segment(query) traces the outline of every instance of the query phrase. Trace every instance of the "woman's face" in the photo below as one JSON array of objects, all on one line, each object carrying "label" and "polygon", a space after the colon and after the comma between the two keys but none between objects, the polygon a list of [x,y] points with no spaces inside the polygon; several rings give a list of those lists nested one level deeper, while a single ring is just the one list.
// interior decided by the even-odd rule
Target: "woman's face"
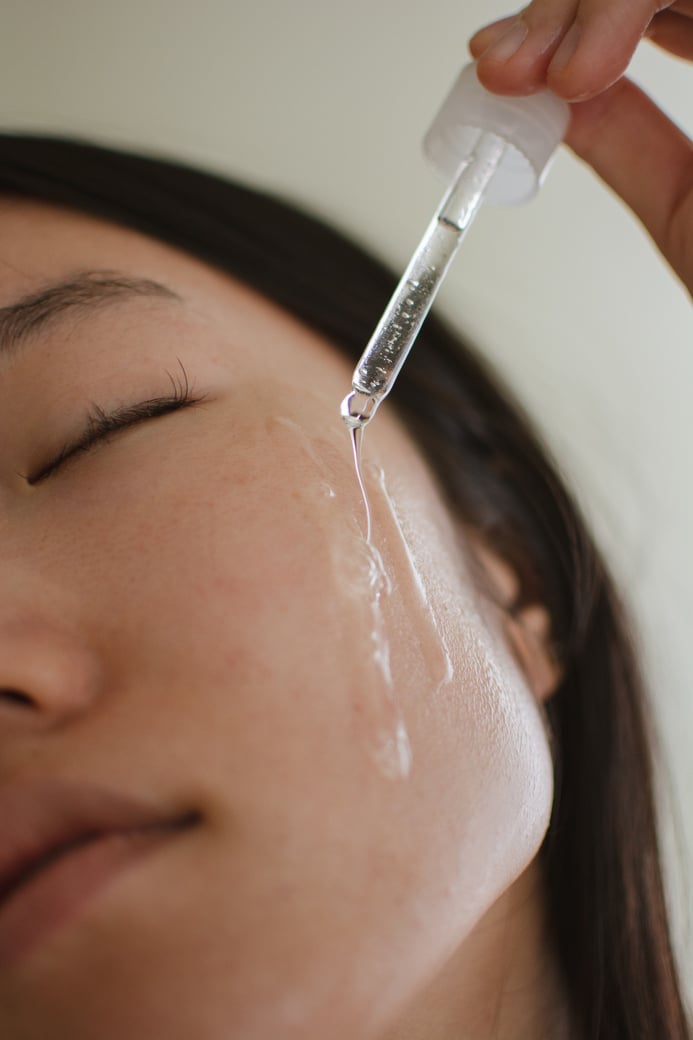
[{"label": "woman's face", "polygon": [[[0,773],[0,793],[34,779],[104,787],[155,807],[161,818],[196,817],[105,885],[68,918],[10,957],[0,938],[0,1033],[25,1040],[147,1037],[261,1040],[368,1038],[450,957],[476,922],[531,861],[546,829],[551,801],[551,761],[537,700],[504,641],[500,618],[473,587],[458,536],[423,462],[385,405],[364,440],[366,478],[386,583],[364,541],[364,515],[339,404],[350,386],[351,366],[329,344],[250,290],[183,253],[118,226],[49,206],[6,198],[0,204],[0,308],[89,271],[91,284],[56,318],[34,308],[32,326],[0,359],[0,689]],[[84,433],[96,408],[109,415],[154,399],[168,413],[140,421],[51,466],[63,448]],[[122,279],[156,281],[169,289],[127,292]],[[186,384],[197,403],[173,408]]]}]

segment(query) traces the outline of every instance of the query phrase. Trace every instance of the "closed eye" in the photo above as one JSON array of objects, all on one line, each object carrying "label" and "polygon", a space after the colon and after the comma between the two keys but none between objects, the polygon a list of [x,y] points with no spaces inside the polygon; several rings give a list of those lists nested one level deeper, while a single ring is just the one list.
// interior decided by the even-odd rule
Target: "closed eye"
[{"label": "closed eye", "polygon": [[109,441],[112,436],[123,430],[147,421],[202,402],[206,396],[194,394],[189,384],[187,376],[181,364],[182,378],[177,380],[168,373],[172,386],[172,392],[164,396],[151,398],[133,405],[123,406],[108,413],[93,403],[87,418],[85,431],[62,447],[59,452],[36,472],[26,478],[28,483],[34,487],[55,474],[70,460],[93,449],[98,444]]}]

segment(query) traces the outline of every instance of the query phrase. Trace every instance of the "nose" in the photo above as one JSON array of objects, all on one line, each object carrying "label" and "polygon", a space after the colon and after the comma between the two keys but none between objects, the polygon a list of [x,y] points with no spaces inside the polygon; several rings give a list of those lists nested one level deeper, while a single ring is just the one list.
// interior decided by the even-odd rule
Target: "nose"
[{"label": "nose", "polygon": [[84,637],[67,621],[49,616],[46,611],[0,604],[0,740],[8,724],[22,728],[52,728],[89,708],[97,694],[100,672],[96,656]]}]

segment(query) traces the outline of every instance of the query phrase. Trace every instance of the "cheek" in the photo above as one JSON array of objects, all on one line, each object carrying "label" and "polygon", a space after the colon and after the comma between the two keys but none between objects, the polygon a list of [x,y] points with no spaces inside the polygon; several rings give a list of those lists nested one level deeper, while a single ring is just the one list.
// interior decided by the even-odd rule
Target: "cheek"
[{"label": "cheek", "polygon": [[394,504],[381,477],[369,477],[377,542],[392,582],[392,593],[378,597],[373,590],[371,560],[364,550],[362,509],[344,430],[331,437],[307,436],[292,418],[278,418],[226,428],[215,425],[207,437],[179,438],[175,452],[152,451],[133,466],[132,451],[114,455],[107,479],[95,479],[70,500],[69,515],[83,518],[68,581],[78,583],[92,637],[101,647],[127,728],[142,731],[154,716],[161,744],[175,760],[190,764],[199,784],[222,805],[225,790],[233,791],[234,811],[251,817],[271,805],[289,817],[300,803],[317,828],[336,800],[345,808],[407,772],[408,740],[415,758],[408,783],[415,827],[436,798],[436,818],[446,822],[431,835],[430,848],[447,864],[460,845],[479,859],[479,872],[497,887],[538,845],[551,799],[545,736],[538,711],[499,639],[492,637],[447,528],[450,524],[423,467],[407,461],[406,474],[393,473]]},{"label": "cheek", "polygon": [[398,589],[404,637],[395,641],[398,655],[413,651],[429,661],[428,683],[406,683],[402,686],[404,714],[408,722],[414,751],[413,786],[423,777],[429,810],[434,806],[435,824],[425,832],[441,867],[440,877],[447,875],[450,893],[456,893],[460,915],[482,913],[534,857],[549,823],[553,795],[553,768],[544,718],[504,639],[500,618],[478,591],[466,567],[457,532],[434,490],[427,471],[412,461],[403,472],[392,465],[385,475],[374,468],[368,478],[376,519],[376,535],[389,561],[401,560],[394,573],[413,576]]},{"label": "cheek", "polygon": [[[267,1035],[282,1035],[281,1009],[290,998],[316,1007],[326,1023],[345,1022],[344,1036],[363,1034],[358,1015],[394,1006],[465,934],[534,853],[542,832],[547,800],[541,722],[528,694],[487,628],[445,531],[444,509],[421,505],[437,497],[428,481],[403,479],[395,508],[378,481],[371,481],[378,543],[394,587],[380,602],[382,634],[389,644],[390,685],[377,658],[371,574],[362,536],[363,518],[346,437],[309,438],[288,418],[238,433],[215,431],[133,468],[131,452],[113,458],[106,477],[72,486],[71,504],[54,509],[50,524],[78,546],[54,578],[70,585],[84,608],[84,623],[103,655],[113,695],[101,735],[110,747],[123,749],[122,775],[130,762],[163,791],[173,784],[205,806],[211,826],[206,846],[182,863],[175,918],[151,909],[151,964],[165,951],[170,977],[186,978],[191,966],[218,952],[228,1006],[249,1032],[260,1007],[268,1017]],[[398,782],[397,719],[406,720],[414,762],[406,782]],[[113,945],[126,972],[132,942],[123,928]],[[333,992],[334,978],[342,979],[339,1001]],[[161,894],[169,882],[162,863]]]},{"label": "cheek", "polygon": [[[311,787],[315,770],[322,766],[337,774],[342,755],[346,766],[372,685],[369,613],[362,608],[367,576],[361,552],[360,511],[346,435],[309,439],[290,419],[247,422],[237,416],[232,427],[216,421],[207,433],[188,437],[176,430],[175,450],[165,448],[165,429],[122,447],[114,443],[100,461],[84,459],[58,491],[52,518],[51,564],[61,585],[70,584],[84,611],[84,622],[104,658],[110,684],[131,714],[131,724],[154,713],[181,755],[225,770],[226,783],[244,776],[244,791],[253,790],[247,776],[272,769]],[[63,531],[70,556],[56,548],[56,531]]]}]

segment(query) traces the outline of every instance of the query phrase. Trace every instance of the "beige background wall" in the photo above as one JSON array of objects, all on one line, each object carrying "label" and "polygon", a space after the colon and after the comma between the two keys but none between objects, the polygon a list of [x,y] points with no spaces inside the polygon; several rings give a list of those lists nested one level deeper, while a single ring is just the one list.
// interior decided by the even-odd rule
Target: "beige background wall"
[{"label": "beige background wall", "polygon": [[[465,39],[476,27],[509,10],[496,0],[348,0],[111,0],[2,0],[0,26],[0,126],[10,128],[76,132],[100,141],[173,154],[286,193],[338,222],[395,265],[403,267],[438,199],[441,188],[422,160],[419,141],[466,55]],[[538,419],[570,478],[636,610],[671,772],[679,830],[677,843],[669,835],[671,888],[689,984],[693,991],[691,851],[693,847],[693,701],[690,627],[693,621],[693,492],[690,479],[693,436],[693,313],[689,299],[659,258],[637,223],[587,169],[566,152],[559,156],[540,198],[524,209],[481,211],[441,295],[440,308],[479,339]],[[644,48],[631,72],[688,132],[693,134],[693,68]]]}]

